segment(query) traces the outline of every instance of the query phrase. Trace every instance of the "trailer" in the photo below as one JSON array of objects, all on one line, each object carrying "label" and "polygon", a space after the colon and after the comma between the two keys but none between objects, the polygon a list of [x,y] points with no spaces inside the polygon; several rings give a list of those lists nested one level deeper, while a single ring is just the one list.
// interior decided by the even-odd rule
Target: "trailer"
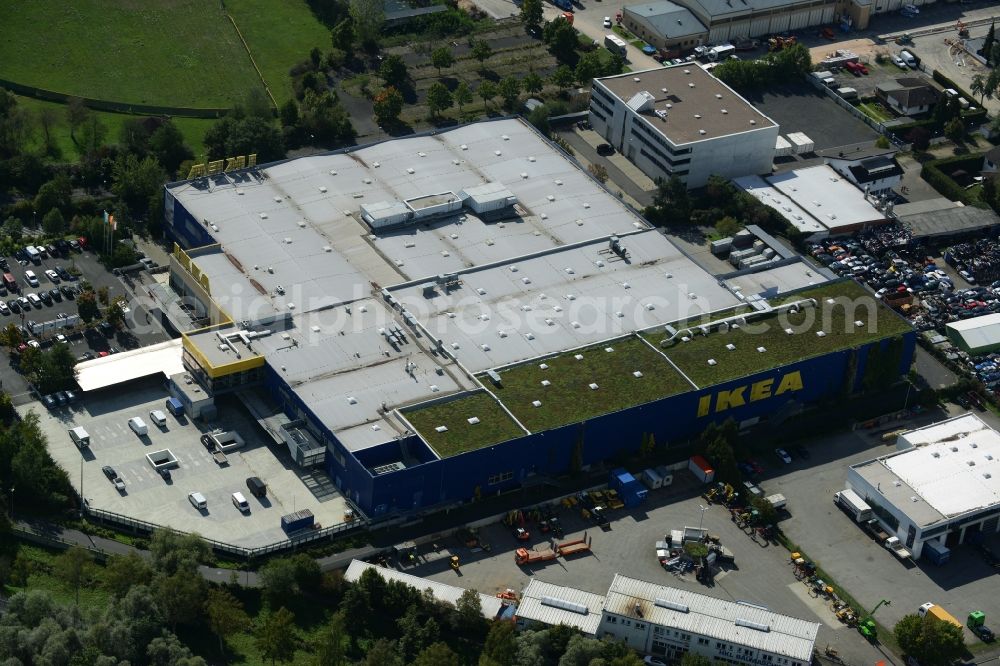
[{"label": "trailer", "polygon": [[765,500],[771,504],[774,509],[778,510],[783,509],[787,505],[787,501],[784,495],[780,494],[774,494],[765,498]]},{"label": "trailer", "polygon": [[591,548],[590,542],[587,538],[586,532],[582,538],[558,544],[556,547],[558,554],[563,557],[567,557],[583,553],[590,552]]},{"label": "trailer", "polygon": [[663,485],[663,479],[655,469],[647,468],[641,473],[641,482],[651,490],[660,489]]},{"label": "trailer", "polygon": [[689,459],[688,468],[702,483],[711,483],[714,478],[715,474],[714,470],[705,458],[699,455],[695,455]]},{"label": "trailer", "polygon": [[962,624],[953,616],[940,606],[929,602],[921,605],[918,610],[918,615],[922,617],[926,622],[943,622],[952,624],[962,629]]},{"label": "trailer", "polygon": [[519,565],[526,565],[540,562],[549,561],[556,559],[558,555],[555,551],[548,547],[544,547],[539,549],[534,549],[520,548],[515,551],[515,562]]},{"label": "trailer", "polygon": [[864,523],[872,519],[873,515],[871,507],[859,496],[852,489],[846,489],[835,494],[834,499],[835,503],[858,523]]},{"label": "trailer", "polygon": [[225,453],[220,450],[215,450],[212,454],[214,460],[219,466],[228,465],[228,459]]}]

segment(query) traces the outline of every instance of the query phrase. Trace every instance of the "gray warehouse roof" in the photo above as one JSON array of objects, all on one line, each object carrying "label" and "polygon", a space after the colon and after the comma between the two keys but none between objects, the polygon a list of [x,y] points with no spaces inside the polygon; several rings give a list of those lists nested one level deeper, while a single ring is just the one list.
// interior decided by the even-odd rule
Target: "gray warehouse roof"
[{"label": "gray warehouse roof", "polygon": [[706,33],[707,29],[689,9],[680,6],[669,0],[658,0],[651,2],[627,6],[622,10],[626,14],[631,14],[637,20],[644,22],[655,32],[669,39],[674,39]]},{"label": "gray warehouse roof", "polygon": [[[633,618],[640,617],[649,623],[681,630],[718,640],[786,657],[805,663],[811,661],[819,624],[773,612],[761,606],[719,599],[688,590],[656,584],[616,574],[606,598],[605,612]],[[641,616],[635,614],[635,606],[640,605]]]},{"label": "gray warehouse roof", "polygon": [[605,597],[573,588],[548,583],[532,578],[523,592],[516,613],[517,618],[538,622],[552,626],[562,624],[579,629],[582,633],[592,636],[596,635],[601,620]]},{"label": "gray warehouse roof", "polygon": [[[709,21],[733,14],[744,14],[759,13],[784,10],[792,11],[800,7],[808,7],[815,4],[815,0],[679,0],[681,4],[690,8],[700,16],[707,17]],[[835,4],[832,0],[824,4]]]}]

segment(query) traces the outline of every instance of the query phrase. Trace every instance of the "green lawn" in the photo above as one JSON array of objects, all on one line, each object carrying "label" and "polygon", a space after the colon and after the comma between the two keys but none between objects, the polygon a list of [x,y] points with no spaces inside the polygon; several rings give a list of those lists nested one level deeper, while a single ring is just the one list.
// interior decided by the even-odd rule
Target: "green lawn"
[{"label": "green lawn", "polygon": [[885,122],[892,119],[894,117],[884,106],[877,102],[876,101],[858,103],[858,108],[868,116],[878,122]]},{"label": "green lawn", "polygon": [[[741,329],[696,336],[688,342],[681,342],[679,336],[672,346],[665,350],[669,358],[693,381],[702,388],[767,370],[781,365],[897,335],[912,330],[908,324],[852,280],[814,288],[778,300],[787,301],[805,298],[816,298],[818,308],[805,308],[797,314],[774,315],[759,319],[752,319]],[[663,335],[646,334],[651,343],[658,344]],[[854,321],[863,321],[865,326],[857,327]],[[718,364],[709,366],[708,359],[714,359]],[[828,298],[836,299],[834,305],[827,303]],[[726,349],[729,344],[735,345],[735,350]],[[795,333],[787,334],[786,328],[791,328]],[[818,331],[826,332],[824,336],[817,336]]]},{"label": "green lawn", "polygon": [[[78,157],[66,120],[66,105],[48,102],[26,97],[17,97],[18,105],[29,110],[34,118],[43,109],[50,109],[54,112],[56,120],[54,135],[56,143],[61,153],[61,160],[76,161]],[[193,149],[196,159],[204,154],[203,140],[206,133],[215,121],[212,119],[174,118],[174,122],[183,134],[187,143]],[[106,143],[112,144],[117,143],[121,128],[125,121],[133,117],[125,114],[102,112],[95,112],[108,131]],[[40,139],[36,128],[32,140],[32,148],[40,148]]]},{"label": "green lawn", "polygon": [[[524,432],[488,393],[481,391],[467,396],[404,413],[405,417],[442,458],[449,457],[522,436]],[[480,423],[468,424],[468,418],[477,417]],[[440,433],[434,429],[443,425],[449,429]]]},{"label": "green lawn", "polygon": [[[637,338],[631,337],[579,351],[566,353],[543,361],[533,361],[501,372],[502,387],[492,387],[498,397],[524,425],[533,431],[542,431],[648,402],[691,389],[691,387],[661,355]],[[540,408],[532,405],[535,400],[542,402]],[[484,376],[480,379],[488,385],[491,381]],[[641,378],[633,376],[636,371],[642,372]],[[597,389],[590,389],[591,382],[598,385]],[[551,384],[543,387],[543,379]],[[540,369],[542,362],[549,367]]]},{"label": "green lawn", "polygon": [[330,33],[314,16],[304,0],[283,0],[279,3],[272,0],[227,0],[227,7],[249,46],[252,54],[279,106],[293,96],[289,71],[294,64],[307,59],[312,48],[317,46],[324,54],[332,48]]},{"label": "green lawn", "polygon": [[[0,24],[4,38],[0,40],[0,77],[68,94],[125,102],[197,107],[227,107],[244,97],[248,89],[261,84],[230,21],[224,15],[218,2],[199,0],[158,0],[154,3],[131,0],[24,0],[15,2],[0,2]],[[268,14],[270,25],[281,24],[272,15],[289,3],[270,3]]]}]

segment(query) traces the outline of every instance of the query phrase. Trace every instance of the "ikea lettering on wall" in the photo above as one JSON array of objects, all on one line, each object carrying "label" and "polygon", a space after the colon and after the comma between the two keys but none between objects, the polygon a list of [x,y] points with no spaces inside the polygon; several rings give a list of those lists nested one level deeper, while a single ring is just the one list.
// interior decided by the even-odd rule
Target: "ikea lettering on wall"
[{"label": "ikea lettering on wall", "polygon": [[723,390],[716,393],[702,396],[699,400],[697,417],[707,416],[711,413],[718,413],[789,392],[802,390],[803,384],[800,371],[795,371],[783,375],[777,383],[777,388],[774,388],[775,378],[769,378],[747,385],[737,387],[731,390]]}]

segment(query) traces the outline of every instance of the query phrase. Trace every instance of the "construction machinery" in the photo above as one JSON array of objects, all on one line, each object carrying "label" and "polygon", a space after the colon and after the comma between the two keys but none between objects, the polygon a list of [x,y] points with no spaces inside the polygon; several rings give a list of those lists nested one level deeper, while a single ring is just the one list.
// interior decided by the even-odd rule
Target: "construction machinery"
[{"label": "construction machinery", "polygon": [[797,39],[794,35],[790,36],[783,36],[777,35],[770,38],[768,42],[769,51],[774,52],[789,48],[797,44]]},{"label": "construction machinery", "polygon": [[454,571],[458,572],[460,567],[460,560],[458,555],[454,555],[450,557],[449,563],[450,561],[450,566]]},{"label": "construction machinery", "polygon": [[964,22],[959,19],[956,24],[956,29],[959,37],[968,39],[970,37],[968,28]]},{"label": "construction machinery", "polygon": [[517,601],[517,595],[516,591],[510,588],[508,588],[501,592],[497,592],[495,596],[503,601]]},{"label": "construction machinery", "polygon": [[883,605],[891,605],[890,601],[882,599],[878,603],[858,624],[858,630],[868,641],[874,644],[877,640],[877,627],[873,618],[876,611]]},{"label": "construction machinery", "polygon": [[913,40],[909,33],[904,33],[896,38],[895,42],[900,45],[913,45]]}]

